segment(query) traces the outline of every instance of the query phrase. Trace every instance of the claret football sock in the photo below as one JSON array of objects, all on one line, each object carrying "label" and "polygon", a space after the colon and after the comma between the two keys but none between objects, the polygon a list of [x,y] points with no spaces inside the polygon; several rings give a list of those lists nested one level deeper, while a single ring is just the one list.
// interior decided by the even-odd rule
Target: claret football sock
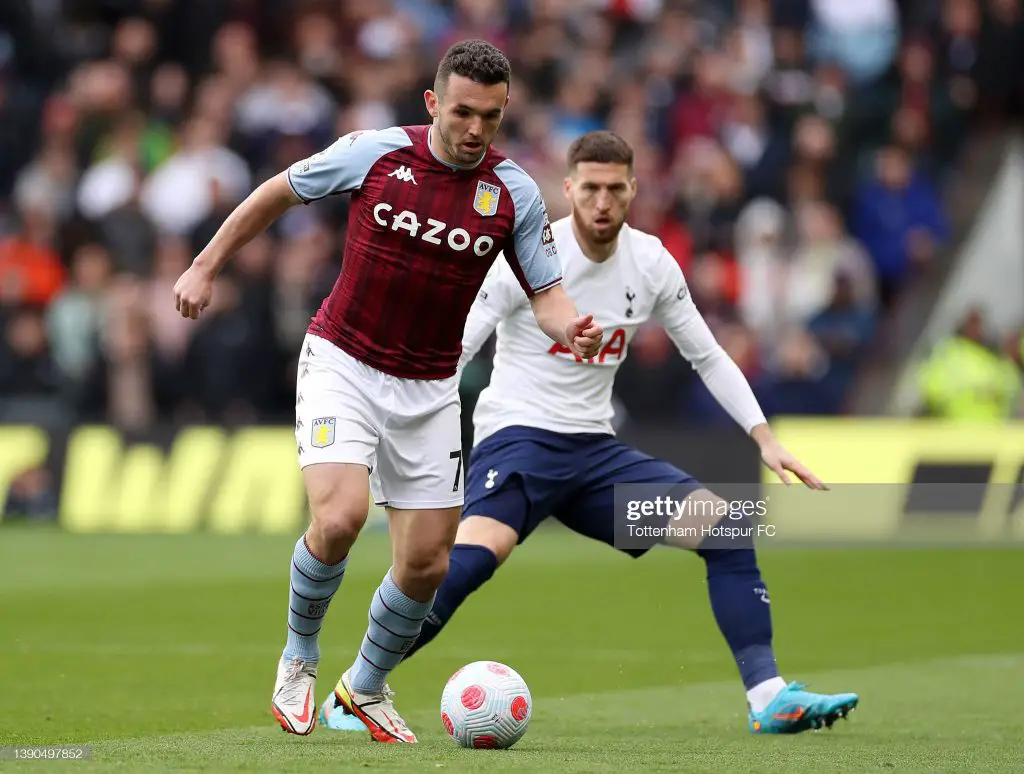
[{"label": "claret football sock", "polygon": [[[708,588],[712,610],[719,627],[733,654],[750,701],[751,693],[759,705],[771,691],[777,692],[785,684],[781,681],[772,646],[773,634],[769,596],[757,565],[754,549],[750,548],[733,549],[704,549],[697,552],[706,562]],[[764,703],[769,703],[775,694],[771,694]]]},{"label": "claret football sock", "polygon": [[405,660],[434,639],[469,595],[491,578],[497,567],[497,557],[490,549],[480,545],[456,544],[450,555],[448,572],[441,586],[437,591],[433,607],[423,624],[419,637],[405,656]]},{"label": "claret football sock", "polygon": [[341,584],[347,563],[347,558],[334,565],[326,565],[310,553],[303,534],[296,543],[291,563],[288,623],[288,636],[284,654],[286,660],[297,658],[307,661],[319,660],[318,636],[331,599]]},{"label": "claret football sock", "polygon": [[419,635],[424,619],[430,611],[433,601],[421,602],[411,598],[401,591],[394,581],[390,569],[374,595],[369,610],[369,625],[350,673],[352,686],[358,693],[373,694],[381,691],[388,675],[398,664]]}]

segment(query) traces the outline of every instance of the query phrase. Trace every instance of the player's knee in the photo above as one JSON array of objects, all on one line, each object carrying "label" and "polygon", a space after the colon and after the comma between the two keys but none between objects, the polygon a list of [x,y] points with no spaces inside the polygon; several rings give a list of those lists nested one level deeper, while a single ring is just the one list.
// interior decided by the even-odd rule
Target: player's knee
[{"label": "player's knee", "polygon": [[335,546],[351,546],[356,540],[366,519],[365,515],[342,509],[335,509],[322,514],[319,518],[315,517],[311,525],[310,530],[316,533],[325,544]]},{"label": "player's knee", "polygon": [[433,553],[415,552],[401,558],[396,558],[393,573],[396,577],[396,582],[403,591],[411,596],[415,596],[417,591],[424,596],[432,594],[442,583],[448,572],[449,564],[449,553],[445,549]]},{"label": "player's knee", "polygon": [[312,519],[310,530],[324,545],[349,547],[354,543],[368,516],[368,500],[357,500],[336,490],[329,496],[318,497],[310,496],[310,504]]},{"label": "player's knee", "polygon": [[486,516],[472,515],[463,519],[459,526],[456,538],[456,544],[481,546],[491,551],[495,556],[499,565],[505,561],[516,546],[518,538],[516,531],[507,525],[495,519]]},{"label": "player's knee", "polygon": [[355,501],[349,496],[339,495],[316,502],[311,498],[312,523],[311,530],[318,533],[325,542],[331,545],[350,545],[354,543],[368,516],[368,501]]}]

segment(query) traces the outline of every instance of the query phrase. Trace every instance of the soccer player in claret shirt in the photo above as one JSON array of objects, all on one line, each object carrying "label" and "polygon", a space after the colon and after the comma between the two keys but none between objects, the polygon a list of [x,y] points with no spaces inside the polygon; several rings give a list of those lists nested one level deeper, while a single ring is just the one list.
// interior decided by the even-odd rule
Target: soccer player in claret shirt
[{"label": "soccer player in claret shirt", "polygon": [[318,710],[314,692],[319,654],[318,636],[331,600],[342,581],[349,552],[368,515],[369,496],[387,508],[394,560],[370,604],[368,629],[353,663],[336,684],[335,699],[380,742],[415,743],[416,738],[396,711],[385,679],[416,640],[446,571],[463,504],[460,407],[457,370],[467,314],[491,265],[502,252],[542,330],[556,343],[585,358],[598,353],[603,332],[590,316],[580,316],[561,286],[561,268],[538,186],[521,168],[491,147],[509,100],[510,66],[501,51],[480,40],[453,45],[439,64],[433,89],[424,94],[431,125],[354,132],[264,183],[234,211],[174,287],[180,314],[195,319],[210,301],[214,277],[231,255],[294,205],[348,192],[352,195],[343,265],[333,290],[311,321],[298,364],[295,435],[312,517],[311,525],[295,546],[291,564],[287,639],[272,696],[272,711],[285,731],[305,736],[314,729]]},{"label": "soccer player in claret shirt", "polygon": [[[433,639],[469,595],[479,588],[540,523],[551,515],[579,534],[615,546],[615,484],[646,484],[685,503],[695,503],[677,527],[750,526],[749,518],[736,519],[726,503],[685,472],[617,441],[611,429],[613,382],[637,328],[651,319],[659,321],[684,357],[691,362],[715,398],[758,444],[763,462],[788,484],[788,470],[812,489],[828,488],[777,442],[744,376],[718,343],[695,306],[680,267],[658,238],[629,227],[625,218],[636,191],[632,148],[613,132],[584,134],[570,147],[565,191],[572,214],[552,225],[567,289],[604,325],[607,342],[591,361],[551,342],[538,329],[517,294],[511,264],[496,262],[471,310],[464,335],[462,363],[469,362],[496,328],[497,345],[490,385],[482,392],[474,414],[475,439],[468,465],[465,509],[447,575],[411,655]],[[756,733],[794,733],[830,725],[857,705],[857,694],[819,694],[781,679],[772,646],[770,599],[758,567],[753,538],[704,539],[704,529],[676,530],[665,543],[694,551],[705,561],[711,609],[734,657],[746,691],[750,730]],[[324,715],[332,729],[342,718],[328,706]],[[647,549],[621,546],[626,554],[639,558]]]}]

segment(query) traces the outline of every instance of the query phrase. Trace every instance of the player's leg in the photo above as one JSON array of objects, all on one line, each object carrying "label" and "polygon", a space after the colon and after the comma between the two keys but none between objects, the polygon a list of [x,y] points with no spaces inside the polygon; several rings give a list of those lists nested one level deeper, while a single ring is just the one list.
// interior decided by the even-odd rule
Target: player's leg
[{"label": "player's leg", "polygon": [[405,661],[433,640],[451,619],[460,605],[493,576],[494,572],[508,557],[516,545],[524,541],[542,521],[555,511],[566,497],[571,496],[575,470],[576,448],[571,439],[547,431],[523,427],[511,427],[499,431],[482,442],[471,452],[466,479],[466,498],[455,544],[450,556],[448,573],[437,593],[432,609],[415,644],[405,656]]},{"label": "player's leg", "polygon": [[369,497],[368,470],[373,463],[375,436],[372,426],[372,408],[365,395],[370,386],[361,383],[360,374],[333,345],[311,336],[304,342],[297,379],[296,442],[311,514],[311,523],[294,547],[289,569],[289,594],[286,643],[279,663],[272,701],[272,711],[284,730],[302,735],[312,732],[316,722],[315,683],[320,655],[319,637],[329,606],[342,581],[349,552],[367,518]]},{"label": "player's leg", "polygon": [[451,619],[458,608],[468,597],[490,579],[498,568],[512,552],[519,538],[518,533],[503,522],[487,516],[472,515],[461,521],[449,561],[448,574],[437,592],[432,609],[424,622],[420,635],[403,660],[407,660],[433,640]]},{"label": "player's leg", "polygon": [[336,698],[348,713],[357,716],[375,741],[390,743],[415,743],[417,739],[393,706],[386,679],[418,637],[424,620],[432,605],[435,593],[447,571],[449,553],[453,544],[461,510],[460,506],[445,508],[419,509],[388,509],[389,525],[393,546],[393,564],[372,598],[368,616],[369,624],[353,664],[342,676],[335,690]]},{"label": "player's leg", "polygon": [[[544,486],[528,487],[524,477],[529,478],[529,471],[520,471],[522,466],[543,464],[543,454],[535,442],[518,437],[514,431],[502,431],[474,450],[466,477],[466,488],[469,493],[461,512],[485,512],[494,516],[468,516],[459,525],[455,544],[448,555],[447,571],[414,645],[407,648],[403,660],[432,639],[448,621],[463,600],[492,575],[496,567],[511,551],[542,519],[530,514],[549,514],[552,510],[537,500],[529,500],[525,493],[528,488],[541,500]],[[325,726],[337,730],[349,730],[350,722],[343,679],[333,697],[327,701],[321,711],[321,719]],[[447,488],[461,487],[461,478],[446,481]],[[386,480],[379,485],[381,489],[399,490],[400,486],[388,486]],[[385,646],[399,651],[406,647],[405,642]],[[549,464],[549,472],[559,473],[554,462]],[[367,637],[380,644],[375,635],[370,630]],[[555,492],[555,479],[551,479],[550,491]],[[383,504],[384,498],[375,491],[375,497]],[[390,667],[394,660],[377,666]],[[376,654],[384,658],[389,654]],[[385,465],[381,471],[388,473]]]},{"label": "player's leg", "polygon": [[[666,495],[676,501],[686,501],[682,516],[674,522],[675,530],[664,540],[668,545],[694,551],[706,562],[709,599],[716,622],[734,657],[747,693],[751,714],[751,729],[760,732],[788,733],[831,723],[857,704],[854,694],[824,695],[808,693],[798,684],[787,685],[779,673],[772,645],[773,631],[768,590],[760,574],[749,518],[731,519],[729,505],[677,467],[610,439],[592,448],[591,481],[558,517],[574,531],[615,546],[615,513],[614,488],[616,484],[652,484],[652,496]],[[726,541],[703,537],[706,527],[719,526],[723,518],[728,526],[738,529],[738,537]],[[643,556],[649,548],[620,548],[633,557]],[[651,526],[666,526],[667,515]]]},{"label": "player's leg", "polygon": [[[496,568],[509,555],[516,544],[518,534],[502,522],[487,517],[471,516],[461,521],[449,559],[448,572],[435,595],[433,606],[423,623],[418,638],[402,659],[403,663],[438,634],[464,599],[490,578]],[[341,731],[366,731],[366,726],[347,710],[340,700],[331,695],[321,708],[320,721],[324,727]]]},{"label": "player's leg", "polygon": [[[684,520],[696,529],[689,531],[678,530],[666,537],[666,545],[695,551],[705,562],[710,602],[716,621],[734,656],[746,689],[749,708],[749,728],[756,733],[785,734],[832,726],[835,721],[848,715],[858,704],[860,698],[854,693],[822,694],[807,691],[801,683],[786,683],[780,675],[772,646],[773,632],[770,598],[758,566],[754,536],[756,532],[741,504],[731,503],[702,487],[690,494],[683,509]],[[728,527],[735,530],[730,537],[699,537],[715,527]]]},{"label": "player's leg", "polygon": [[368,628],[351,667],[344,673],[335,688],[336,703],[363,722],[375,742],[412,743],[418,741],[394,707],[387,677],[414,643],[448,567],[448,558],[457,530],[463,499],[460,406],[457,380],[419,381],[387,377],[383,401],[387,415],[372,482],[375,501],[388,509],[394,561],[373,596],[368,613]]}]

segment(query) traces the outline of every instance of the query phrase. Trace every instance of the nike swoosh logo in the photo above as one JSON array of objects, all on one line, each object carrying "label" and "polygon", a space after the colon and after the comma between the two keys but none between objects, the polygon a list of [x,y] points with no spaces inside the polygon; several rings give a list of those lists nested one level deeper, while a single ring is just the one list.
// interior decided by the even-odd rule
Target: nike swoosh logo
[{"label": "nike swoosh logo", "polygon": [[301,715],[295,715],[295,719],[300,723],[305,723],[309,721],[311,710],[311,696],[312,688],[307,690],[307,696],[305,701],[304,710]]}]

